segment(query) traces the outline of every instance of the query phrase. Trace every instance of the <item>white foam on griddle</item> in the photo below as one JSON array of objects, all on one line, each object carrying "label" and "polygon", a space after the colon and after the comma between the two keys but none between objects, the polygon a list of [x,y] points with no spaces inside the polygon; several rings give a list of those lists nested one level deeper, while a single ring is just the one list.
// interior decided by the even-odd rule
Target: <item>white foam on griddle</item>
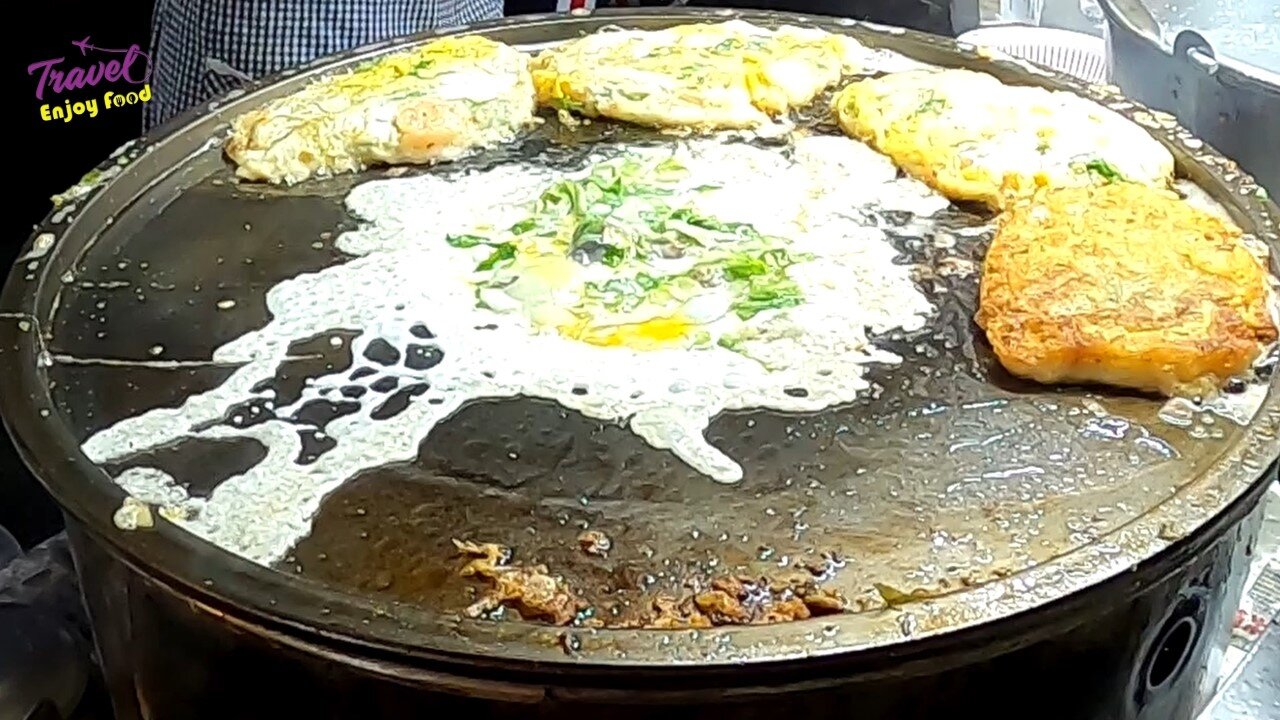
[{"label": "white foam on griddle", "polygon": [[[901,178],[890,161],[860,144],[837,136],[799,139],[791,160],[779,151],[706,139],[677,144],[679,160],[691,170],[688,188],[718,185],[722,189],[689,194],[704,210],[791,239],[793,251],[813,254],[814,259],[791,268],[807,302],[789,312],[758,316],[772,339],[745,343],[741,353],[721,347],[640,352],[621,347],[598,347],[534,331],[522,313],[501,313],[477,307],[468,275],[485,250],[464,251],[447,245],[445,235],[477,231],[478,222],[501,228],[526,217],[528,204],[557,175],[538,165],[518,163],[464,175],[434,174],[369,182],[354,189],[346,202],[365,225],[340,237],[337,245],[357,259],[282,282],[267,294],[271,322],[217,349],[214,361],[246,363],[217,388],[189,397],[177,408],[157,408],[120,422],[88,438],[82,449],[94,462],[109,462],[188,438],[253,438],[268,450],[259,464],[222,482],[190,516],[171,512],[179,525],[235,553],[263,564],[278,560],[307,532],[324,496],[363,470],[413,459],[433,428],[473,400],[523,396],[549,399],[591,418],[622,424],[656,448],[668,450],[710,479],[733,483],[744,475],[739,463],[707,442],[705,432],[713,417],[724,410],[767,408],[785,411],[814,411],[852,401],[869,386],[863,375],[869,363],[896,363],[901,359],[871,342],[868,333],[920,329],[933,310],[888,242],[877,210],[892,209],[927,217],[948,203],[916,180]],[[222,421],[235,407],[256,397],[270,401],[271,391],[253,390],[276,373],[292,343],[341,329],[360,332],[352,342],[353,368],[314,379],[293,404],[273,408],[276,418],[246,427]],[[305,448],[294,413],[311,402],[337,399],[341,388],[389,378],[418,391],[397,414],[373,418],[388,393],[365,392],[356,411],[329,421],[322,431],[333,446],[308,464],[298,462]],[[386,342],[404,354],[410,345],[444,355],[434,367],[385,366],[363,357],[374,342]],[[135,468],[116,478],[123,487],[167,504],[189,505],[159,475]],[[669,146],[627,149],[640,156],[673,153]],[[435,336],[426,340],[410,331],[419,322]],[[373,369],[377,374],[351,380],[355,367]]]},{"label": "white foam on griddle", "polygon": [[174,478],[162,470],[146,467],[136,467],[124,471],[115,478],[115,483],[136,499],[152,505],[176,508],[189,505],[194,508],[199,504],[197,499],[190,498],[186,489],[176,482]]}]

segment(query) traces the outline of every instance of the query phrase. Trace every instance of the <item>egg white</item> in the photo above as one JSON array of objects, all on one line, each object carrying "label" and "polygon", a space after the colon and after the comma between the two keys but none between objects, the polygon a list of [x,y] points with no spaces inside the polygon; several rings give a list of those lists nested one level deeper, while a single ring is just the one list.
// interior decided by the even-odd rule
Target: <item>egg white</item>
[{"label": "egg white", "polygon": [[[369,182],[352,190],[347,205],[365,224],[340,238],[337,245],[357,259],[282,282],[268,293],[271,323],[220,347],[213,360],[246,363],[224,383],[173,408],[155,409],[117,423],[86,440],[84,452],[99,463],[187,437],[252,437],[269,448],[264,461],[222,484],[197,509],[168,513],[191,531],[246,557],[266,564],[280,557],[305,533],[324,496],[364,469],[412,459],[431,430],[472,400],[523,396],[549,399],[592,418],[623,424],[655,448],[667,450],[699,472],[721,483],[743,479],[743,466],[707,441],[705,431],[716,414],[733,408],[812,412],[854,400],[867,389],[866,366],[900,359],[871,340],[872,333],[922,328],[933,310],[877,224],[867,214],[892,208],[929,216],[948,203],[916,180],[900,179],[889,160],[845,138],[816,137],[799,140],[789,158],[777,151],[708,139],[677,143],[674,156],[689,170],[680,197],[722,220],[753,224],[758,231],[784,237],[794,250],[813,257],[790,268],[805,297],[798,307],[766,311],[746,321],[728,312],[714,292],[690,304],[686,315],[714,337],[734,332],[733,350],[719,345],[651,349],[587,344],[540,325],[520,297],[502,309],[478,306],[473,271],[482,248],[462,249],[445,242],[448,234],[493,231],[521,220],[540,191],[561,175],[534,164],[513,164],[468,174],[434,174]],[[419,321],[430,327],[445,359],[428,370],[377,368],[431,387],[391,419],[374,420],[369,415],[382,398],[366,394],[360,411],[331,421],[323,430],[337,444],[311,464],[299,465],[298,425],[279,419],[241,428],[218,424],[232,406],[261,393],[253,388],[273,376],[293,342],[343,328],[361,331],[351,350],[358,363],[368,344],[381,337],[398,347],[417,341],[408,330]],[[350,383],[349,369],[316,379],[291,406],[274,408],[280,419]],[[642,159],[671,156],[669,147],[601,148],[599,162],[623,154]],[[609,272],[593,265],[580,272]]]}]

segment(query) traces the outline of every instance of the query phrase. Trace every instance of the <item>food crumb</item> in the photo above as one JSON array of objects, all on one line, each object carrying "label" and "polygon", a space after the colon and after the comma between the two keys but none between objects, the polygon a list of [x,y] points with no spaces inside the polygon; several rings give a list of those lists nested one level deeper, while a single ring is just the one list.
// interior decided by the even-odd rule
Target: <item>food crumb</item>
[{"label": "food crumb", "polygon": [[732,577],[726,576],[712,581],[711,588],[681,600],[664,595],[654,598],[649,612],[631,626],[654,629],[676,629],[705,628],[728,625],[761,625],[795,621],[845,612],[849,605],[837,592],[818,587],[814,582],[805,580],[773,581],[767,578]]},{"label": "food crumb", "polygon": [[576,633],[566,632],[559,635],[559,640],[562,650],[568,655],[572,655],[576,654],[580,651],[582,646],[581,640]]},{"label": "food crumb", "polygon": [[149,506],[134,497],[130,496],[125,498],[120,508],[114,513],[113,522],[119,529],[129,531],[154,527],[154,521]]},{"label": "food crumb", "polygon": [[562,578],[551,575],[546,565],[524,565],[512,562],[513,553],[510,548],[496,543],[478,543],[454,539],[454,544],[459,553],[470,558],[460,571],[461,576],[476,578],[488,584],[487,588],[463,613],[470,618],[491,618],[499,616],[507,609],[516,611],[521,619],[546,622],[556,625],[568,625],[590,606],[570,590]]},{"label": "food crumb", "polygon": [[585,554],[600,557],[606,557],[608,553],[612,548],[612,541],[610,537],[603,532],[598,530],[589,530],[580,534],[577,539],[580,548]]},{"label": "food crumb", "polygon": [[171,522],[176,523],[186,522],[192,518],[195,514],[194,508],[184,505],[166,505],[158,508],[157,512],[162,517]]}]

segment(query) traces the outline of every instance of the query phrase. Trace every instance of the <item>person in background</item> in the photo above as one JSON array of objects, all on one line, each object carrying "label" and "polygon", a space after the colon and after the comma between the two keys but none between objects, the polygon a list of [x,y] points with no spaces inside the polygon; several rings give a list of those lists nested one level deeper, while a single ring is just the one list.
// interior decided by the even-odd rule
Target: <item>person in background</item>
[{"label": "person in background", "polygon": [[502,17],[504,0],[156,0],[152,23],[151,58],[152,101],[147,104],[143,126],[147,131],[192,107],[208,101],[248,81],[282,71],[328,55],[399,36],[435,29],[454,27]]},{"label": "person in background", "polygon": [[279,72],[331,54],[388,39],[434,29],[456,27],[512,15],[584,9],[665,5],[724,6],[850,16],[942,34],[950,34],[949,0],[504,0],[391,0],[156,0],[152,24],[151,60],[153,100],[146,105],[143,130],[149,130],[192,107],[208,101],[248,81]]}]

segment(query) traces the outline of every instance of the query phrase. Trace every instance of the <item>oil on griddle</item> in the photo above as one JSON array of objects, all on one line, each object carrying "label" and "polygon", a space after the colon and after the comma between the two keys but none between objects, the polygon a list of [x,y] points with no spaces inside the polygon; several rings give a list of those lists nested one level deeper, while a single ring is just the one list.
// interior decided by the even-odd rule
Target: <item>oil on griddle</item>
[{"label": "oil on griddle", "polygon": [[[929,217],[864,208],[867,222],[882,226],[936,311],[924,330],[873,338],[904,362],[869,367],[870,389],[853,403],[810,414],[744,410],[719,414],[705,433],[709,442],[744,465],[745,477],[738,485],[717,484],[615,423],[591,419],[550,401],[522,397],[473,401],[433,429],[410,462],[369,460],[356,478],[331,478],[312,523],[292,531],[303,538],[272,565],[350,592],[476,617],[593,626],[691,627],[780,621],[881,608],[981,585],[1088,543],[1162,502],[1233,438],[1236,425],[1198,413],[1182,428],[1160,421],[1157,400],[1074,388],[1051,390],[1014,381],[997,366],[972,323],[980,261],[991,232],[990,216],[954,206]],[[214,350],[268,321],[265,291],[285,279],[348,262],[332,240],[355,224],[341,206],[347,189],[370,177],[477,169],[523,158],[574,170],[597,143],[671,142],[670,138],[600,122],[570,129],[553,120],[519,146],[435,170],[379,171],[284,190],[235,185],[225,170],[213,174],[139,227],[106,231],[63,296],[50,349],[63,358],[132,357],[157,363],[123,368],[68,361],[50,368],[56,396],[89,436],[154,407],[173,408],[244,379],[241,402],[194,427],[177,428],[164,446],[96,448],[104,466],[132,495],[171,508],[165,515],[181,523],[200,510],[217,485],[282,451],[299,471],[335,447],[325,424],[354,410],[368,393],[383,398],[371,416],[375,423],[392,419],[430,388],[431,317],[399,318],[400,347],[378,336],[377,327],[333,327],[295,337],[280,365]],[[274,409],[298,402],[321,377],[347,377],[283,417]],[[177,417],[168,409],[149,414],[158,428]],[[104,328],[92,336],[68,332],[87,323]]]}]

